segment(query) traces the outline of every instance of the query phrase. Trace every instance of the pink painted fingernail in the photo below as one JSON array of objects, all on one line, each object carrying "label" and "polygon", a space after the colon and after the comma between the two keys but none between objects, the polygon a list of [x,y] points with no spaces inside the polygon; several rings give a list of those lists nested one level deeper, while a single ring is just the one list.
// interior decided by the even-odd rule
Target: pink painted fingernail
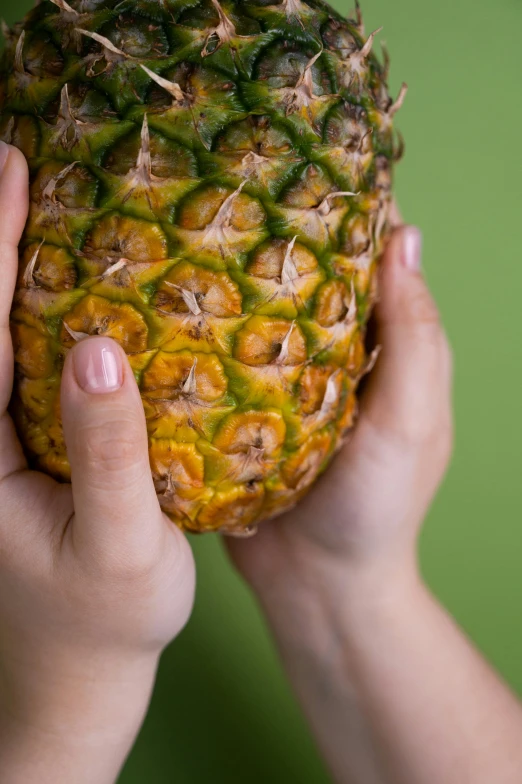
[{"label": "pink painted fingernail", "polygon": [[421,267],[422,241],[422,235],[420,230],[413,226],[407,226],[403,231],[403,238],[402,261],[403,265],[411,272],[418,272]]},{"label": "pink painted fingernail", "polygon": [[0,176],[2,173],[8,158],[10,149],[8,145],[4,142],[0,140]]},{"label": "pink painted fingernail", "polygon": [[73,353],[75,374],[79,386],[86,392],[90,394],[104,394],[116,391],[123,385],[123,370],[121,356],[115,343],[107,338],[97,337],[81,341],[75,348]]}]

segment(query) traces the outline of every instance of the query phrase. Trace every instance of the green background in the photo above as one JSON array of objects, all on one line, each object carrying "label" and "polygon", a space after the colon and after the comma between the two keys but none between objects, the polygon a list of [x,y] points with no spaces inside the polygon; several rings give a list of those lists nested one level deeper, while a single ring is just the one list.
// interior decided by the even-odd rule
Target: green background
[{"label": "green background", "polygon": [[[455,354],[456,449],[453,464],[422,535],[423,568],[432,587],[499,670],[522,692],[522,524],[522,408],[522,258],[519,241],[522,218],[522,47],[522,5],[520,0],[362,0],[368,31],[384,24],[382,36],[392,53],[392,85],[396,93],[403,78],[411,89],[398,121],[407,141],[407,155],[397,175],[398,196],[406,219],[419,225],[425,233],[425,269],[443,314]],[[196,610],[188,628],[164,656],[150,714],[121,779],[121,784],[294,784],[317,784],[329,781],[290,692],[253,599],[228,565],[217,536],[193,540],[198,563],[199,584]],[[12,23],[31,6],[26,0],[0,0],[1,15]],[[336,6],[347,13],[353,6],[337,1]]]}]

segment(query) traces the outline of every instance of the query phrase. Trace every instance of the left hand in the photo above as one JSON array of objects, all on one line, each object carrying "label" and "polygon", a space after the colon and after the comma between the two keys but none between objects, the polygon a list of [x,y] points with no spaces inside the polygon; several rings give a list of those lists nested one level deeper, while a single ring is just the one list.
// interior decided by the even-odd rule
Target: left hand
[{"label": "left hand", "polygon": [[146,427],[141,397],[123,350],[110,339],[94,338],[80,342],[67,356],[62,379],[61,402],[65,435],[72,469],[72,485],[61,485],[44,475],[29,470],[7,410],[13,383],[13,349],[8,322],[18,265],[18,247],[28,210],[28,178],[26,161],[17,149],[0,143],[0,764],[3,784],[34,782],[112,783],[138,729],[147,706],[160,652],[184,627],[193,604],[195,573],[191,551],[184,536],[161,512],[150,473]]}]

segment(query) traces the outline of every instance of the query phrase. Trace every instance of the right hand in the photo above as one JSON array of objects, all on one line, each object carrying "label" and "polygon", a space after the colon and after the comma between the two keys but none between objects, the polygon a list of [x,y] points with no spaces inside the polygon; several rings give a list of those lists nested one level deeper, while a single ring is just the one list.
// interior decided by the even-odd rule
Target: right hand
[{"label": "right hand", "polygon": [[[452,660],[445,648],[454,650],[458,678],[475,666],[428,597],[418,573],[416,541],[423,520],[448,464],[452,446],[451,355],[439,316],[420,271],[419,233],[408,227],[396,228],[382,260],[381,299],[376,309],[377,339],[383,349],[362,397],[360,415],[351,438],[306,499],[295,510],[260,527],[257,536],[246,540],[227,539],[233,560],[256,593],[270,625],[290,679],[335,781],[377,784],[393,781],[447,781],[446,764],[454,755],[467,756],[457,751],[461,737],[447,716],[458,716],[453,699]],[[412,742],[419,750],[415,772],[404,773],[410,762]],[[472,691],[457,690],[461,703],[471,702]],[[427,748],[433,758],[446,758],[428,770]],[[464,781],[459,767],[454,780]]]},{"label": "right hand", "polygon": [[309,495],[295,510],[260,527],[257,536],[247,540],[230,540],[229,545],[233,558],[241,571],[259,594],[262,602],[277,605],[286,591],[299,591],[299,585],[321,575],[318,585],[326,592],[335,579],[337,596],[343,583],[389,593],[395,580],[416,579],[416,539],[420,526],[447,467],[452,448],[451,355],[438,312],[420,271],[420,234],[415,228],[402,226],[395,229],[383,258],[381,272],[381,298],[376,309],[377,339],[382,351],[361,401],[360,416],[350,440]]}]

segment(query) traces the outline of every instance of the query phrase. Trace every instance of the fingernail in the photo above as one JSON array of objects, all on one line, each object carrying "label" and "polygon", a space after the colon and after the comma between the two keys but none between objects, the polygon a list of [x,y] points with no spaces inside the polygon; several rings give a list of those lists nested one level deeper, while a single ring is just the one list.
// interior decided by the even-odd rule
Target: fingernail
[{"label": "fingernail", "polygon": [[422,235],[420,230],[412,225],[404,229],[403,234],[403,244],[402,261],[404,266],[411,272],[418,272],[421,267],[422,239]]},{"label": "fingernail", "polygon": [[115,344],[109,339],[99,337],[81,341],[75,348],[73,354],[74,368],[77,382],[84,391],[91,394],[104,394],[116,391],[123,385],[123,371],[121,357]]},{"label": "fingernail", "polygon": [[4,142],[0,140],[0,176],[2,173],[8,158],[10,149],[8,145]]}]

